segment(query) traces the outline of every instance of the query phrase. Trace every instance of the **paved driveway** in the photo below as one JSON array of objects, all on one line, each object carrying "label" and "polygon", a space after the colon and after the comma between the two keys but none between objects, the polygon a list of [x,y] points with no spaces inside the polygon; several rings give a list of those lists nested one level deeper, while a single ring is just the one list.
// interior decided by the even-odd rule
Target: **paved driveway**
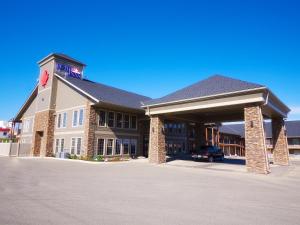
[{"label": "paved driveway", "polygon": [[168,225],[230,224],[277,225],[299,224],[300,218],[300,161],[293,161],[291,167],[274,167],[270,176],[248,174],[241,170],[228,169],[223,171],[207,164],[200,163],[196,166],[183,165],[177,166],[175,162],[160,166],[150,165],[142,160],[122,163],[110,163],[94,164],[48,159],[28,159],[6,158],[1,157],[0,162],[0,224],[6,225],[10,224],[19,225],[33,224],[42,225],[53,224],[57,225],[62,224],[132,225]]}]

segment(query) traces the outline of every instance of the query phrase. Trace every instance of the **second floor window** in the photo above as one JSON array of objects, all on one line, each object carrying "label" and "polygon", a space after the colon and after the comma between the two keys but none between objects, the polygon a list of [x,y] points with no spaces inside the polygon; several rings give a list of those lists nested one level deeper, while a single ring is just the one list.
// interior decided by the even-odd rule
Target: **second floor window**
[{"label": "second floor window", "polygon": [[73,115],[72,126],[75,127],[79,126],[83,126],[84,120],[84,109],[81,109],[73,111]]},{"label": "second floor window", "polygon": [[106,124],[106,112],[104,111],[100,111],[99,114],[99,126],[104,127]]},{"label": "second floor window", "polygon": [[114,127],[115,115],[115,113],[113,112],[109,112],[108,115],[108,127]]},{"label": "second floor window", "polygon": [[124,117],[124,128],[127,128],[128,130],[130,123],[130,116],[127,114],[125,114]]}]

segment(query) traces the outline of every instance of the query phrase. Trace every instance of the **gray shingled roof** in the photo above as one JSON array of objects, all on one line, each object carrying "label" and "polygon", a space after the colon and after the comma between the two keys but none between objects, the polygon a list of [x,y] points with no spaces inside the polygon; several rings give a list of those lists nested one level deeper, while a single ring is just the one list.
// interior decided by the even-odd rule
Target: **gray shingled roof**
[{"label": "gray shingled roof", "polygon": [[145,105],[161,104],[175,101],[184,100],[195,98],[205,97],[213,95],[224,94],[232,92],[248,90],[257,88],[264,87],[263,85],[252,83],[231,78],[220,75],[215,75],[203,80],[182,89],[165,96],[161,98],[151,100],[145,103]]},{"label": "gray shingled roof", "polygon": [[151,99],[151,98],[130,92],[109,86],[91,81],[86,79],[81,80],[81,79],[74,78],[70,77],[66,77],[68,78],[63,78],[83,91],[87,93],[96,99],[103,102],[120,106],[136,109],[142,109],[141,106],[141,102],[147,101]]},{"label": "gray shingled roof", "polygon": [[[237,135],[244,137],[244,124],[228,124],[221,127],[220,128],[220,132],[225,133]],[[299,120],[297,121],[287,121],[285,122],[287,131],[287,137],[300,137],[300,122]],[[266,137],[268,138],[272,138],[272,126],[271,122],[267,122],[265,123],[265,127]]]}]

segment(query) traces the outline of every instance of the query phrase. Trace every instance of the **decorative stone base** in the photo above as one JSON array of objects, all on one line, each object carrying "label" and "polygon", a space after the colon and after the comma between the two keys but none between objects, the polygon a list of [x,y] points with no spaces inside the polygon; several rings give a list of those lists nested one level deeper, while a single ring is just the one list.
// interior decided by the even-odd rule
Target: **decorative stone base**
[{"label": "decorative stone base", "polygon": [[33,133],[33,145],[31,155],[36,156],[43,156],[50,157],[54,154],[53,153],[54,128],[55,122],[54,110],[50,110],[41,112],[35,114]]},{"label": "decorative stone base", "polygon": [[274,164],[281,165],[289,165],[289,153],[287,139],[285,127],[283,118],[273,118],[272,121],[273,142],[273,152]]},{"label": "decorative stone base", "polygon": [[263,117],[262,112],[260,106],[248,106],[244,108],[245,126],[245,138],[246,160],[246,166],[248,171],[258,173],[265,174],[269,174],[270,170],[265,141],[265,136],[263,124]]},{"label": "decorative stone base", "polygon": [[165,163],[166,161],[166,156],[165,139],[165,135],[163,131],[164,127],[164,122],[162,118],[158,116],[154,116],[150,118],[150,135],[149,154],[149,162],[158,164]]}]

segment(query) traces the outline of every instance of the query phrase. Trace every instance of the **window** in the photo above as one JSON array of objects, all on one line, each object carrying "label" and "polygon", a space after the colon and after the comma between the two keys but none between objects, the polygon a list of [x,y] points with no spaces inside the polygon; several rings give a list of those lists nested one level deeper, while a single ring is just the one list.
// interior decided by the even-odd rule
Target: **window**
[{"label": "window", "polygon": [[59,148],[59,144],[60,140],[58,139],[56,139],[55,152],[56,154],[58,152]]},{"label": "window", "polygon": [[65,151],[64,150],[64,139],[56,139],[55,146],[55,151],[56,153],[61,152]]},{"label": "window", "polygon": [[78,125],[78,111],[73,111],[73,123],[72,121],[73,127],[77,127]]},{"label": "window", "polygon": [[121,146],[122,140],[120,139],[116,139],[115,153],[116,155],[120,155],[121,153]]},{"label": "window", "polygon": [[67,120],[67,113],[65,113],[67,112],[63,113],[63,120],[62,127],[65,128],[66,128]]},{"label": "window", "polygon": [[103,127],[106,126],[106,112],[104,111],[100,111],[99,114],[99,126]]},{"label": "window", "polygon": [[84,122],[84,109],[81,109],[73,111],[73,118],[72,125],[73,127],[82,126]]},{"label": "window", "polygon": [[76,142],[76,138],[72,138],[71,141],[71,154],[75,154]]},{"label": "window", "polygon": [[81,154],[81,144],[82,138],[71,138],[71,150],[70,154],[74,154],[79,155]]},{"label": "window", "polygon": [[123,117],[122,113],[117,113],[116,116],[116,127],[118,128],[122,128],[123,118]]},{"label": "window", "polygon": [[85,110],[81,109],[79,111],[79,126],[82,126],[83,125],[84,117],[84,111]]},{"label": "window", "polygon": [[77,138],[77,144],[76,149],[77,151],[77,155],[80,155],[81,153],[81,141],[82,139],[81,138]]},{"label": "window", "polygon": [[130,119],[130,116],[127,114],[125,114],[124,117],[124,128],[128,129],[130,124],[130,120],[129,122]]},{"label": "window", "polygon": [[108,115],[108,127],[114,127],[115,113],[113,112],[109,112]]},{"label": "window", "polygon": [[67,113],[65,112],[63,113],[58,114],[57,123],[57,128],[66,128],[67,118]]},{"label": "window", "polygon": [[132,129],[136,129],[137,127],[137,117],[136,116],[132,116],[131,119],[131,127]]},{"label": "window", "polygon": [[57,128],[60,128],[61,126],[61,114],[58,114],[57,124]]},{"label": "window", "polygon": [[113,139],[107,139],[107,142],[106,155],[112,155],[113,151]]},{"label": "window", "polygon": [[131,141],[130,152],[131,155],[136,155],[137,141],[136,139],[132,139]]},{"label": "window", "polygon": [[104,139],[98,139],[97,154],[98,155],[104,155]]},{"label": "window", "polygon": [[123,142],[123,154],[126,154],[124,155],[129,154],[129,147],[130,141],[128,139],[124,139]]},{"label": "window", "polygon": [[63,152],[64,150],[64,139],[60,139],[60,152]]}]

